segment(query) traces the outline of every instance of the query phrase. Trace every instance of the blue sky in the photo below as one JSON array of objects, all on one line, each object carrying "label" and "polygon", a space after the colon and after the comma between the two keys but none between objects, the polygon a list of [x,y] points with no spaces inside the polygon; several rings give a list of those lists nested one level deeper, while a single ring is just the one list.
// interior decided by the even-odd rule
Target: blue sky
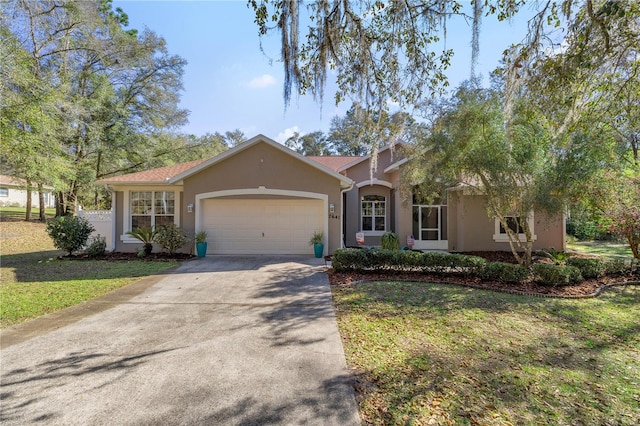
[{"label": "blue sky", "polygon": [[[282,65],[278,60],[280,47],[277,35],[263,40],[264,54],[260,49],[260,41],[252,12],[244,0],[230,1],[191,1],[115,0],[112,7],[121,7],[129,17],[129,27],[141,30],[146,27],[165,38],[170,53],[179,55],[188,61],[183,77],[184,89],[180,106],[190,111],[189,123],[178,131],[197,135],[241,129],[248,138],[260,133],[282,142],[296,130],[303,134],[318,130],[328,132],[332,116],[345,114],[351,102],[343,102],[335,107],[330,84],[322,107],[309,96],[293,98],[289,107],[285,110],[282,95],[283,74]],[[519,42],[526,33],[526,15],[532,15],[528,8],[513,22],[496,24],[495,17],[486,18],[483,24],[480,43],[479,71],[485,75],[497,66],[504,50],[513,42]],[[454,63],[447,74],[453,88],[468,77],[469,69],[471,32],[467,24],[460,20],[449,24],[446,46],[455,50]]]}]

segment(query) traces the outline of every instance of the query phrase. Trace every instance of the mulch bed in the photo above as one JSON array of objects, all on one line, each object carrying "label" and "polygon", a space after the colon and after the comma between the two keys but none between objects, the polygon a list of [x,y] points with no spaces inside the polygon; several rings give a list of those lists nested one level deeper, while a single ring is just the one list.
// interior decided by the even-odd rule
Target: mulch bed
[{"label": "mulch bed", "polygon": [[169,261],[176,260],[181,261],[191,259],[195,257],[195,255],[186,253],[175,253],[171,255],[165,252],[156,252],[144,257],[139,257],[136,252],[131,253],[127,252],[106,252],[104,255],[96,257],[90,257],[86,254],[81,254],[70,256],[66,255],[64,256],[60,256],[60,259],[69,260],[98,260],[121,261],[133,260],[154,261]]},{"label": "mulch bed", "polygon": [[[598,296],[603,289],[615,284],[623,284],[636,285],[640,284],[640,274],[620,276],[606,276],[596,279],[585,280],[578,284],[566,286],[548,286],[529,281],[516,284],[508,284],[495,281],[484,281],[479,278],[472,278],[431,274],[411,273],[336,273],[331,268],[328,272],[330,284],[336,286],[347,286],[364,281],[385,281],[392,280],[430,282],[450,284],[510,293],[519,293],[545,297],[553,297],[576,298]],[[467,252],[467,254],[483,257],[489,261],[499,261],[516,263],[511,252]]]}]

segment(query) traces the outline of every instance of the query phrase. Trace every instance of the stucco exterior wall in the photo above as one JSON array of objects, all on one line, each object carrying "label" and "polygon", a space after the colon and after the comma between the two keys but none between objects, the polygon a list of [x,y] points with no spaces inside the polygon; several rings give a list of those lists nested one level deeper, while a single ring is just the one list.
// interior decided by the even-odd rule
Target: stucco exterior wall
[{"label": "stucco exterior wall", "polygon": [[[358,184],[364,182],[372,181],[363,185],[359,188],[356,186],[346,194],[345,217],[345,246],[357,246],[356,233],[361,232],[360,202],[363,195],[381,195],[386,197],[386,231],[396,230],[398,219],[396,214],[398,205],[397,191],[387,186],[375,183],[377,180],[393,184],[393,173],[384,173],[384,169],[398,159],[392,156],[389,149],[379,153],[377,170],[373,172],[373,181],[371,179],[370,160],[365,160],[347,169],[344,174]],[[380,235],[365,234],[365,246],[380,246]]]},{"label": "stucco exterior wall", "polygon": [[[259,186],[271,190],[281,190],[307,192],[328,195],[328,205],[334,204],[336,210],[331,215],[328,210],[322,213],[328,216],[328,234],[326,238],[328,245],[328,252],[331,253],[340,247],[341,229],[340,213],[342,204],[340,183],[338,179],[288,154],[265,143],[258,143],[251,147],[217,163],[189,177],[184,180],[184,194],[182,205],[194,204],[194,213],[183,212],[183,226],[186,231],[192,233],[196,232],[196,218],[195,211],[198,207],[197,195],[221,191],[248,189],[255,189],[257,197],[270,198],[259,194]],[[236,197],[251,198],[251,194]],[[310,237],[314,230],[309,230]]]},{"label": "stucco exterior wall", "polygon": [[[449,212],[448,233],[448,250],[454,252],[485,251],[511,251],[509,243],[494,241],[495,225],[495,220],[488,217],[486,209],[486,196],[464,194],[460,191],[450,191],[448,199]],[[552,218],[541,212],[534,212],[533,232],[536,237],[533,246],[534,250],[552,247],[562,251],[566,248],[565,227],[565,219],[563,214]]]}]

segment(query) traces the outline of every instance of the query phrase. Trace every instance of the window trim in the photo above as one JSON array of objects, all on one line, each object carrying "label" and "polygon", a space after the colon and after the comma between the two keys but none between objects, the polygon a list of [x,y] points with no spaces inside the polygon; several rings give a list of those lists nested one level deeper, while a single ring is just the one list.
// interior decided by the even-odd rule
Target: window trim
[{"label": "window trim", "polygon": [[[359,213],[360,223],[360,231],[369,236],[379,236],[384,235],[387,231],[387,216],[388,212],[387,207],[387,197],[383,195],[375,194],[367,194],[360,197],[360,209]],[[362,208],[364,202],[371,203],[375,203],[375,201],[365,201],[364,198],[366,197],[380,197],[384,199],[384,215],[375,215],[375,205],[372,205],[372,226],[374,229],[370,230],[363,230],[363,215]],[[384,231],[375,230],[375,218],[382,217],[384,218]]]},{"label": "window trim", "polygon": [[[498,218],[494,218],[494,233],[493,238],[494,242],[509,242],[509,239],[507,233],[501,233],[500,230],[501,224]],[[537,239],[535,232],[534,212],[530,211],[527,216],[527,221],[530,225],[530,229],[532,236],[532,241],[536,241]],[[517,233],[517,239],[521,242],[526,242],[526,235],[523,233]],[[505,215],[505,217],[512,217],[517,218],[518,216],[511,214],[509,215]]]},{"label": "window trim", "polygon": [[[423,208],[438,208],[438,221],[437,228],[425,228],[419,227],[420,235],[413,235],[414,241],[429,242],[447,242],[449,238],[445,239],[442,239],[442,233],[443,225],[442,227],[443,215],[444,217],[442,207],[448,207],[447,204],[412,204],[412,216],[413,214],[413,208],[417,206],[420,210]],[[438,239],[434,240],[423,240],[421,237],[421,230],[434,231],[438,231]],[[412,219],[412,234],[413,232],[413,217]],[[421,225],[421,219],[419,216],[419,222]],[[448,215],[448,209],[447,212]]]},{"label": "window trim", "polygon": [[[122,225],[123,233],[120,237],[120,241],[126,244],[138,244],[141,242],[127,234],[127,232],[131,231],[131,192],[173,192],[174,194],[175,206],[174,219],[173,223],[178,227],[180,223],[181,201],[181,191],[175,188],[166,188],[141,187],[137,188],[131,188],[123,191],[123,210]],[[153,201],[153,194],[152,197],[152,205],[155,210],[155,208]]]}]

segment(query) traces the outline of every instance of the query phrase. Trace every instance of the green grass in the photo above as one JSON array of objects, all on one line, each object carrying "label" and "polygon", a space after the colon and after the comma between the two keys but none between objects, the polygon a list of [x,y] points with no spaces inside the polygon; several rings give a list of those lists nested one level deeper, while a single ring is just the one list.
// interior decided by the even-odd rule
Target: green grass
[{"label": "green grass", "polygon": [[45,224],[36,221],[24,222],[24,209],[10,208],[1,208],[0,213],[0,302],[0,327],[6,327],[101,296],[113,290],[130,284],[145,276],[156,274],[172,266],[176,265],[176,261],[154,262],[139,260],[129,261],[81,260],[61,260],[57,257],[65,253],[55,249],[45,230]]},{"label": "green grass", "polygon": [[576,241],[576,242],[567,242],[567,250],[584,254],[595,255],[607,258],[621,260],[633,258],[632,252],[627,244],[605,241]]},{"label": "green grass", "polygon": [[34,264],[18,275],[17,280],[12,282],[5,282],[3,272],[3,279],[0,283],[0,298],[2,306],[0,318],[0,324],[2,328],[47,314],[103,295],[111,291],[135,282],[141,277],[156,274],[176,264],[176,262],[116,261],[84,260],[80,261],[60,260],[52,260]]},{"label": "green grass", "polygon": [[600,298],[580,300],[546,299],[424,283],[376,282],[347,287],[333,287],[337,314],[348,363],[358,374],[357,387],[360,412],[365,424],[451,424],[470,425],[607,424],[640,425],[640,287],[632,286],[607,291]]}]

